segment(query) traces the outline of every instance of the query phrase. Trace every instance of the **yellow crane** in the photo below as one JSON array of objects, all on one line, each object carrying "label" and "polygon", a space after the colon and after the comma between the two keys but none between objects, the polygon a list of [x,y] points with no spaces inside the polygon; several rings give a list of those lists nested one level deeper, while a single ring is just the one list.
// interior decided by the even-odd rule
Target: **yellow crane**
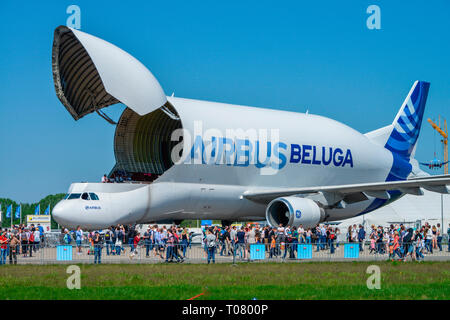
[{"label": "yellow crane", "polygon": [[[448,161],[448,133],[446,120],[447,119],[443,118],[443,125],[441,128],[441,118],[439,115],[439,125],[435,124],[431,119],[428,119],[428,121],[431,125],[443,138],[441,141],[443,144],[444,153],[444,157],[443,161],[444,163]],[[447,162],[444,166],[444,174],[448,174],[448,164]]]}]

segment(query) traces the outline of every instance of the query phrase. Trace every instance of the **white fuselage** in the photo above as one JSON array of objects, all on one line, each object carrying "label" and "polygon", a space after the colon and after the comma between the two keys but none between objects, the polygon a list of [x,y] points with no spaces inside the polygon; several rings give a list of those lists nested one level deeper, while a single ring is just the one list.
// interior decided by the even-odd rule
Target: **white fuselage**
[{"label": "white fuselage", "polygon": [[[60,224],[70,227],[80,225],[84,228],[95,229],[117,224],[146,223],[154,221],[192,219],[239,220],[262,219],[265,215],[266,203],[259,203],[242,197],[245,191],[253,189],[263,190],[267,188],[320,186],[385,181],[393,166],[393,156],[391,152],[350,127],[336,121],[316,115],[168,97],[169,101],[177,111],[182,124],[183,135],[181,163],[175,164],[151,184],[110,183],[75,183],[70,186],[69,193],[95,192],[100,200],[62,200],[53,210],[54,217]],[[374,200],[370,198],[339,209],[327,210],[328,221],[344,219],[355,216],[365,211]]]}]

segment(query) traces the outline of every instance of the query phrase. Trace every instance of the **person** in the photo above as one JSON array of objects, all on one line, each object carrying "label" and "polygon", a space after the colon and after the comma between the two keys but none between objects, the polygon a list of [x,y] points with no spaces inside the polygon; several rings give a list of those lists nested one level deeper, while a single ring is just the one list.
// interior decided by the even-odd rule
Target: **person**
[{"label": "person", "polygon": [[302,244],[305,243],[306,239],[305,238],[305,229],[304,229],[302,224],[300,224],[297,230],[298,234],[298,242]]},{"label": "person", "polygon": [[283,227],[281,223],[280,223],[276,233],[276,245],[277,243],[276,249],[276,253],[277,255],[281,255],[282,251],[283,253],[285,249],[286,233],[285,228]]},{"label": "person", "polygon": [[134,239],[136,232],[134,226],[129,225],[128,227],[128,231],[127,235],[128,239],[128,245],[129,245],[131,249],[130,248],[130,253],[134,251]]},{"label": "person", "polygon": [[167,237],[167,246],[165,262],[172,262],[173,260],[174,241],[175,242],[174,236],[171,229],[168,229],[167,232],[168,236]]},{"label": "person", "polygon": [[32,257],[33,248],[34,244],[34,235],[32,230],[27,228],[26,230],[27,244],[29,252],[29,257]]},{"label": "person", "polygon": [[275,236],[273,233],[271,237],[270,247],[269,258],[274,258],[272,257],[276,256],[276,241]]},{"label": "person", "polygon": [[12,264],[17,264],[17,248],[19,247],[20,243],[20,242],[17,237],[13,232],[11,235],[11,238],[9,244],[9,263]]},{"label": "person", "polygon": [[316,231],[318,238],[316,252],[317,252],[320,250],[324,250],[326,245],[326,230],[323,224],[322,226],[318,225],[316,229]]},{"label": "person", "polygon": [[183,258],[187,257],[186,256],[186,251],[188,244],[188,236],[187,229],[185,228],[183,228],[183,230],[181,234],[181,240],[182,250]]},{"label": "person", "polygon": [[408,256],[410,256],[413,261],[415,257],[415,249],[413,241],[414,236],[414,232],[412,228],[407,229],[407,233],[404,237],[404,261],[406,261]]},{"label": "person", "polygon": [[396,231],[394,232],[393,243],[393,252],[392,259],[395,259],[395,255],[397,255],[400,261],[401,259],[402,261],[403,257],[400,248],[400,237],[398,231]]},{"label": "person", "polygon": [[105,232],[104,236],[106,248],[107,255],[109,256],[110,254],[110,248],[111,250],[111,254],[115,255],[114,244],[112,240],[113,237],[111,227],[109,227]]},{"label": "person", "polygon": [[433,236],[431,228],[427,227],[425,229],[425,245],[427,249],[427,254],[429,253],[433,254],[433,249],[432,242]]},{"label": "person", "polygon": [[226,248],[225,241],[225,228],[222,227],[219,231],[218,234],[218,238],[220,250],[220,256],[223,256],[223,252],[224,252]]},{"label": "person", "polygon": [[35,228],[34,235],[34,248],[35,252],[39,250],[40,248],[41,236],[39,228]]},{"label": "person", "polygon": [[70,245],[72,240],[69,230],[65,229],[64,232],[64,242],[65,244]]},{"label": "person", "polygon": [[22,247],[22,251],[23,257],[27,257],[28,247],[28,242],[27,229],[26,229],[22,227],[20,234],[20,240]]},{"label": "person", "polygon": [[289,259],[291,259],[295,258],[294,246],[293,244],[294,240],[298,241],[298,239],[294,238],[294,236],[293,232],[295,227],[292,227],[292,229],[288,229],[286,232],[286,240],[285,253],[283,257],[284,260],[286,257],[287,252],[289,252]]},{"label": "person", "polygon": [[133,242],[132,251],[130,253],[130,259],[131,259],[137,254],[138,246],[139,243],[141,239],[140,234],[139,232],[135,232],[135,237],[134,235]]},{"label": "person", "polygon": [[329,227],[329,238],[330,254],[334,254],[335,252],[334,242],[336,238],[336,234],[332,227]]},{"label": "person", "polygon": [[291,233],[292,237],[291,247],[292,251],[291,250],[292,256],[291,258],[295,258],[295,254],[296,256],[299,240],[299,236],[297,228],[294,226],[292,229]]},{"label": "person", "polygon": [[432,229],[432,247],[433,249],[437,249],[437,230],[436,226],[433,225],[431,231]]},{"label": "person", "polygon": [[237,233],[236,226],[232,226],[232,227],[229,233],[230,240],[231,252],[234,256],[235,253],[236,245],[236,239]]},{"label": "person", "polygon": [[225,237],[226,253],[227,255],[231,255],[232,253],[232,245],[230,232],[232,227],[228,226],[224,229],[226,230]]},{"label": "person", "polygon": [[144,233],[142,239],[143,237],[145,247],[146,249],[146,258],[148,258],[151,250],[152,239],[152,233],[150,225]]},{"label": "person", "polygon": [[306,244],[311,244],[312,240],[312,232],[311,228],[307,228],[306,232],[305,239]]},{"label": "person", "polygon": [[363,226],[361,225],[359,225],[358,235],[359,247],[360,252],[361,252],[365,249],[363,249],[364,245],[364,241],[366,236],[366,233]]},{"label": "person", "polygon": [[440,223],[437,223],[437,245],[439,249],[439,251],[443,252],[442,251],[442,231]]},{"label": "person", "polygon": [[43,236],[44,232],[44,228],[39,224],[37,224],[37,229],[39,230],[41,237]]},{"label": "person", "polygon": [[423,260],[424,258],[423,253],[422,255],[423,245],[423,237],[419,230],[416,230],[415,234],[412,241],[415,248],[415,256],[417,261]]},{"label": "person", "polygon": [[103,175],[105,176],[103,176],[101,181],[102,183],[106,183],[109,182],[109,181],[106,174]]},{"label": "person", "polygon": [[270,247],[271,239],[269,237],[269,229],[266,225],[263,229],[262,236],[263,234],[263,242],[265,246],[266,251],[267,253],[270,249]]},{"label": "person", "polygon": [[354,242],[352,236],[352,227],[351,224],[348,228],[346,238],[347,236],[347,242],[351,243]]},{"label": "person", "polygon": [[[379,254],[384,254],[386,250],[384,249],[387,249],[383,246],[384,234],[383,230],[381,226],[379,226],[377,231],[376,232],[375,236],[376,238],[376,244],[377,250],[375,251]],[[386,240],[386,245],[388,245],[388,243]]]},{"label": "person", "polygon": [[376,245],[375,233],[371,233],[370,236],[370,252],[368,253],[376,253],[375,243]]},{"label": "person", "polygon": [[206,242],[208,251],[207,262],[209,265],[210,263],[211,259],[214,264],[215,262],[215,256],[216,240],[216,236],[209,230],[207,231]]},{"label": "person", "polygon": [[256,243],[256,236],[254,228],[251,225],[248,230],[247,237],[247,247],[246,245],[247,256],[249,256],[250,248],[250,246]]},{"label": "person", "polygon": [[184,260],[184,258],[179,255],[180,239],[180,237],[175,226],[172,227],[172,232],[174,239],[174,245],[172,255],[177,261],[178,262],[183,262]]},{"label": "person", "polygon": [[122,249],[123,243],[125,239],[125,234],[124,227],[118,225],[115,230],[115,254],[120,256]]},{"label": "person", "polygon": [[93,238],[92,236],[92,241],[94,248],[94,264],[101,264],[101,257],[103,242],[101,237],[98,231],[95,231]]},{"label": "person", "polygon": [[76,237],[77,254],[80,255],[82,252],[82,247],[81,249],[82,242],[84,235],[83,237],[83,232],[80,226],[77,226]]},{"label": "person", "polygon": [[6,263],[6,259],[8,244],[9,241],[6,236],[6,232],[4,231],[0,233],[0,265],[2,265]]},{"label": "person", "polygon": [[239,253],[241,259],[245,259],[246,255],[245,254],[245,233],[244,228],[242,225],[241,228],[236,234],[236,238],[235,241],[237,245],[236,246],[236,253],[240,252]]},{"label": "person", "polygon": [[447,230],[448,244],[448,252],[450,252],[450,223],[449,226]]}]

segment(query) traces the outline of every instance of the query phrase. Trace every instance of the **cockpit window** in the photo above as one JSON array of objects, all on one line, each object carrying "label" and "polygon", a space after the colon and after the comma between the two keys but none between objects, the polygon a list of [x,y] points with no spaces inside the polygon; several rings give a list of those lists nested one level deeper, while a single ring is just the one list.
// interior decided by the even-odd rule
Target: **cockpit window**
[{"label": "cockpit window", "polygon": [[66,194],[63,199],[66,200],[70,195],[71,194]]},{"label": "cockpit window", "polygon": [[69,200],[74,199],[79,199],[81,195],[80,193],[73,193],[69,195],[67,199]]},{"label": "cockpit window", "polygon": [[99,200],[98,196],[94,193],[89,193],[91,200]]},{"label": "cockpit window", "polygon": [[85,200],[90,200],[89,195],[88,193],[83,193],[81,196],[82,199]]}]

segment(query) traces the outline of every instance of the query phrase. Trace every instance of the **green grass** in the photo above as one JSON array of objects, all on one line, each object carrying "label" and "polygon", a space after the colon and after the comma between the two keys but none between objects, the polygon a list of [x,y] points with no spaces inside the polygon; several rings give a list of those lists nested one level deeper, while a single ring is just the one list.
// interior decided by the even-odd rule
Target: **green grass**
[{"label": "green grass", "polygon": [[[321,263],[259,263],[249,264],[245,263],[234,266],[228,264],[206,265],[166,265],[162,264],[148,265],[81,265],[81,290],[69,290],[66,286],[67,275],[65,265],[49,265],[45,266],[35,265],[1,266],[0,271],[0,296],[4,299],[187,299],[202,293],[197,299],[294,299],[441,299],[448,300],[450,296],[450,262],[401,263],[381,262],[374,263],[354,262]],[[365,270],[371,263],[381,267],[381,290],[369,290],[366,286],[368,275]]]}]

